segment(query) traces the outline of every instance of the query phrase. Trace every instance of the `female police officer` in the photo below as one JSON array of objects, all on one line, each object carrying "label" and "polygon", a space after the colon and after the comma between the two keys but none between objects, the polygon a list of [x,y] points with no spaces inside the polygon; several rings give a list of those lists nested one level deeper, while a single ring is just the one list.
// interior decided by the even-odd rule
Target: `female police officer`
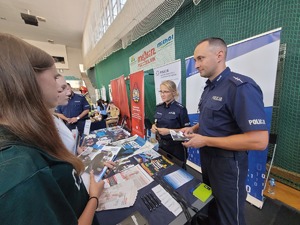
[{"label": "female police officer", "polygon": [[159,147],[168,153],[180,160],[186,163],[187,155],[186,148],[178,141],[173,141],[170,133],[170,129],[179,131],[182,127],[190,126],[190,122],[188,116],[186,108],[175,100],[178,95],[176,84],[170,80],[166,80],[161,83],[160,87],[160,91],[161,97],[163,102],[156,106],[156,111],[154,117],[156,122],[152,126],[151,132],[158,134]]}]

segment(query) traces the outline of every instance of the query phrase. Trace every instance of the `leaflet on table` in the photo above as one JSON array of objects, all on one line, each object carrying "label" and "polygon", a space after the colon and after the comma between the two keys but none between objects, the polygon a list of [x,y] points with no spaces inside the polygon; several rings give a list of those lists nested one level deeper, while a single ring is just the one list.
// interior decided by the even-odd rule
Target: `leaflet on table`
[{"label": "leaflet on table", "polygon": [[161,156],[159,153],[152,149],[148,150],[142,152],[138,154],[136,154],[133,156],[135,160],[139,163],[144,163],[149,162],[153,159],[157,158]]},{"label": "leaflet on table", "polygon": [[127,158],[142,151],[148,150],[152,148],[153,147],[151,143],[147,142],[142,138],[137,135],[134,135],[134,136],[118,141],[110,143],[115,146],[120,146],[122,147],[118,155],[116,160],[118,160],[122,158]]},{"label": "leaflet on table", "polygon": [[151,159],[153,160],[143,163],[141,163],[142,168],[151,176],[155,175],[158,172],[169,167],[170,166],[174,164],[175,163],[173,163],[163,156],[161,156],[155,159]]},{"label": "leaflet on table", "polygon": [[179,203],[160,185],[158,185],[153,188],[152,189],[152,190],[155,194],[160,200],[163,205],[171,212],[176,216],[178,216],[182,211],[182,209]]},{"label": "leaflet on table", "polygon": [[206,183],[201,183],[199,186],[194,189],[193,194],[193,195],[199,199],[203,202],[207,202],[205,201],[212,195],[212,191],[211,187],[205,184]]},{"label": "leaflet on table", "polygon": [[161,156],[159,153],[152,149],[150,149],[134,155],[133,157],[142,167],[150,176],[152,176],[158,172],[170,166],[171,165],[173,165],[174,164],[167,159]]},{"label": "leaflet on table", "polygon": [[119,173],[130,168],[135,166],[136,164],[131,161],[130,159],[126,158],[122,158],[120,159],[116,161],[115,160],[116,165],[113,169],[114,174]]},{"label": "leaflet on table", "polygon": [[170,130],[170,134],[173,140],[176,141],[188,141],[189,139],[185,136],[184,136],[183,132],[180,131]]},{"label": "leaflet on table", "polygon": [[112,142],[116,141],[130,137],[130,133],[118,126],[119,127],[112,127],[96,130],[91,132],[89,135],[85,136],[82,145],[84,147],[92,147],[96,149],[100,147],[98,146],[105,145],[106,145]]},{"label": "leaflet on table", "polygon": [[137,165],[124,171],[116,174],[104,180],[105,183],[104,188],[108,188],[117,184],[119,184],[123,182],[128,180],[132,180],[134,184],[134,185],[137,189],[138,190],[146,186],[152,182],[153,180],[153,178],[148,175],[143,169],[140,165]]},{"label": "leaflet on table", "polygon": [[[133,155],[127,155],[125,158],[123,154],[122,156],[123,150],[125,151],[125,149],[121,149],[118,155],[117,160],[115,160],[116,165],[113,169],[114,173],[118,173],[130,168],[136,165],[136,163],[135,163],[131,160],[129,158],[135,155],[142,154],[144,154],[142,153],[150,150],[153,151],[152,149],[153,145],[150,143],[146,141],[146,143],[140,148],[138,150],[134,151]],[[130,138],[132,142],[136,137],[137,136],[135,136]],[[160,156],[159,154],[154,151],[154,153],[151,153],[157,155],[157,154]],[[123,141],[122,143],[124,143],[125,138]],[[120,144],[121,144],[121,142],[117,143]]]},{"label": "leaflet on table", "polygon": [[134,181],[132,180],[127,180],[123,182],[105,189],[104,190],[99,199],[99,205],[97,209],[97,211],[113,209],[124,208],[128,207],[133,206],[136,200],[138,192],[137,188],[134,185]]},{"label": "leaflet on table", "polygon": [[121,147],[115,146],[101,146],[101,148],[97,149],[95,149],[91,147],[86,148],[85,151],[81,153],[78,157],[78,158],[82,160],[83,163],[85,168],[84,172],[82,176],[83,181],[87,188],[88,188],[89,184],[89,173],[92,169],[94,171],[95,179],[98,180],[97,177],[101,175],[101,172],[104,166],[104,162],[113,160],[121,149]]},{"label": "leaflet on table", "polygon": [[193,176],[184,170],[182,168],[164,176],[164,180],[168,183],[175,189],[179,188],[179,187],[193,179]]}]

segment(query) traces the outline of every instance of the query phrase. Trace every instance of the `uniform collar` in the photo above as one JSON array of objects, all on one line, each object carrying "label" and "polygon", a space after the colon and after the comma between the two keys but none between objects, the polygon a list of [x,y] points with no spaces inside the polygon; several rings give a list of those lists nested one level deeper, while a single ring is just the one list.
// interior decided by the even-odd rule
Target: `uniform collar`
[{"label": "uniform collar", "polygon": [[73,90],[69,98],[70,99],[72,99],[74,97],[75,93],[74,94]]},{"label": "uniform collar", "polygon": [[227,68],[219,74],[213,81],[210,81],[209,78],[206,82],[206,87],[210,87],[211,89],[220,84],[222,80],[223,80],[229,75],[231,71],[229,67],[225,67]]},{"label": "uniform collar", "polygon": [[173,101],[168,104],[168,105],[164,102],[163,104],[165,108],[169,108],[175,101],[174,99]]}]

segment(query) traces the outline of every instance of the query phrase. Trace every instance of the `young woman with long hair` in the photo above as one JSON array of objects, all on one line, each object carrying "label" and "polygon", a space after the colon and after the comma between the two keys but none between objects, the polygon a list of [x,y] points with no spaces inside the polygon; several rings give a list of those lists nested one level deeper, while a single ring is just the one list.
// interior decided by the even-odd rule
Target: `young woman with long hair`
[{"label": "young woman with long hair", "polygon": [[57,106],[58,88],[56,81],[58,75],[52,57],[43,51],[12,35],[0,33],[0,150],[0,220],[2,225],[13,224],[51,224],[55,225],[70,224],[98,224],[94,217],[94,213],[98,203],[98,199],[103,189],[104,183],[95,181],[92,171],[90,185],[88,194],[80,177],[83,167],[82,162],[67,150],[59,136],[52,116],[49,109]]}]

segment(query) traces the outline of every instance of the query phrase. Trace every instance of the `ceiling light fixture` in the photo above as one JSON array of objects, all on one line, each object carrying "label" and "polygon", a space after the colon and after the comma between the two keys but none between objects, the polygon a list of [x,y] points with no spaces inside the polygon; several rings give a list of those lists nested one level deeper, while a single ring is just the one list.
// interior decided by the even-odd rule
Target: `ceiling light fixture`
[{"label": "ceiling light fixture", "polygon": [[27,14],[25,13],[21,13],[21,18],[24,20],[25,24],[36,26],[38,26],[38,21],[36,17],[37,16],[31,15],[30,14],[30,10],[27,9]]}]

